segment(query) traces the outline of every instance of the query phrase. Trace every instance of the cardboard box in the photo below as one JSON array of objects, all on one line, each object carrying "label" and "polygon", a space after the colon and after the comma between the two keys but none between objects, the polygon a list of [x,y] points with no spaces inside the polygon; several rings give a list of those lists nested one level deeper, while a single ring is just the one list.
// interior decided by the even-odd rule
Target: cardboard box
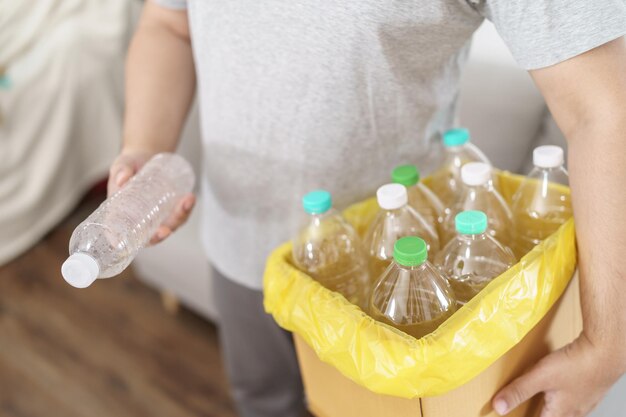
[{"label": "cardboard box", "polygon": [[[409,400],[401,398],[376,394],[358,385],[345,377],[334,368],[320,360],[313,351],[299,336],[295,334],[295,343],[310,411],[317,417],[497,417],[491,406],[491,399],[499,389],[518,376],[548,353],[562,347],[576,338],[582,330],[582,319],[580,309],[578,277],[576,273],[562,296],[546,315],[524,339],[472,381],[441,396]],[[539,415],[541,401],[538,397],[520,406],[515,412],[510,413],[510,417],[535,417]]]}]

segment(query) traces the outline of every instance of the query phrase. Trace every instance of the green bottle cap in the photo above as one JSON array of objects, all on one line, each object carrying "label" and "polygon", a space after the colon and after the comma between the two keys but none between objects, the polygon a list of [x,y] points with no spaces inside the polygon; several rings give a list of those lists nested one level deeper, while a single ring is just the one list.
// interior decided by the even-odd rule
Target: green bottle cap
[{"label": "green bottle cap", "polygon": [[427,260],[428,252],[426,243],[422,238],[410,236],[412,237],[404,237],[397,240],[394,246],[394,252],[393,256],[396,263],[400,265],[409,267],[422,265]]},{"label": "green bottle cap", "polygon": [[484,233],[486,231],[488,223],[486,214],[481,211],[464,211],[459,213],[455,217],[455,221],[456,231],[461,234],[467,235]]},{"label": "green bottle cap", "polygon": [[403,185],[407,187],[413,186],[419,182],[420,176],[419,172],[416,166],[412,165],[402,165],[396,167],[392,172],[392,181],[399,184]]},{"label": "green bottle cap", "polygon": [[305,195],[302,199],[302,204],[304,209],[306,213],[311,214],[321,214],[329,210],[332,206],[332,199],[331,195],[328,191],[322,190],[315,190]]},{"label": "green bottle cap", "polygon": [[447,130],[443,135],[443,142],[446,147],[453,147],[462,145],[469,141],[470,137],[469,130],[464,128],[458,128],[454,129]]}]

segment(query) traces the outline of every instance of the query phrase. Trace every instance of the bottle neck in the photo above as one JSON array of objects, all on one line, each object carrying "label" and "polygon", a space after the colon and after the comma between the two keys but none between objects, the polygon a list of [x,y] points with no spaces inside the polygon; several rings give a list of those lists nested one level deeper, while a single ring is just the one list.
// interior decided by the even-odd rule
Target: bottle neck
[{"label": "bottle neck", "polygon": [[462,241],[463,242],[470,243],[487,239],[487,236],[485,232],[477,234],[458,234],[458,239]]},{"label": "bottle neck", "polygon": [[408,266],[400,264],[396,262],[396,266],[401,269],[407,271],[416,271],[425,269],[428,262],[429,261],[424,261],[423,263],[418,265],[412,266]]},{"label": "bottle neck", "polygon": [[328,218],[333,216],[337,212],[332,208],[322,213],[318,213],[308,214],[310,218],[311,223],[317,225],[319,224]]},{"label": "bottle neck", "polygon": [[484,183],[486,184],[474,185],[470,185],[466,184],[466,187],[470,190],[476,192],[487,189],[489,185],[489,183]]},{"label": "bottle neck", "polygon": [[493,187],[492,182],[488,181],[487,183],[480,185],[469,185],[465,184],[465,192],[467,197],[471,200],[475,200],[479,195],[490,192]]},{"label": "bottle neck", "polygon": [[460,152],[466,148],[468,142],[462,144],[454,146],[445,146],[445,149],[447,153],[452,154],[456,154]]},{"label": "bottle neck", "polygon": [[462,165],[466,162],[461,156],[465,148],[465,144],[457,146],[445,147],[445,164],[454,166],[460,170]]},{"label": "bottle neck", "polygon": [[543,171],[554,172],[564,169],[564,165],[562,164],[557,166],[551,167],[544,167],[535,165],[535,169],[536,168]]},{"label": "bottle neck", "polygon": [[548,175],[552,174],[561,173],[567,173],[567,171],[563,165],[558,165],[560,166],[552,167],[543,167],[535,166],[535,169],[539,171]]},{"label": "bottle neck", "polygon": [[529,175],[530,179],[531,178],[537,179],[543,182],[550,183],[554,183],[564,185],[568,185],[569,183],[568,173],[562,164],[561,166],[547,168],[543,168],[535,166]]},{"label": "bottle neck", "polygon": [[407,205],[400,206],[402,207],[391,209],[384,209],[385,211],[385,215],[389,217],[396,217],[402,214],[406,209]]}]

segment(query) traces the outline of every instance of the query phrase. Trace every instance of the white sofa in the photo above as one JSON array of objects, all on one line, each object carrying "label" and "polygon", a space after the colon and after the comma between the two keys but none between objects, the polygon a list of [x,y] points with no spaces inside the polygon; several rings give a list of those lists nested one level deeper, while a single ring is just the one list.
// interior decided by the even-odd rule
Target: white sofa
[{"label": "white sofa", "polygon": [[[491,24],[485,23],[475,35],[469,62],[462,81],[459,110],[459,124],[468,127],[472,133],[473,140],[488,156],[497,167],[517,172],[528,172],[531,166],[531,152],[534,147],[543,144],[555,144],[565,147],[565,140],[552,119],[541,96],[527,73],[516,67],[512,57]],[[210,269],[202,250],[199,238],[199,210],[196,210],[187,224],[165,242],[155,247],[142,251],[134,263],[135,270],[146,283],[179,298],[182,303],[210,320],[218,320],[211,298],[211,284]],[[590,417],[617,416],[626,408],[626,377],[613,388],[609,396]],[[197,126],[197,114],[193,112],[183,135],[180,152],[191,160],[199,174],[199,130]]]}]

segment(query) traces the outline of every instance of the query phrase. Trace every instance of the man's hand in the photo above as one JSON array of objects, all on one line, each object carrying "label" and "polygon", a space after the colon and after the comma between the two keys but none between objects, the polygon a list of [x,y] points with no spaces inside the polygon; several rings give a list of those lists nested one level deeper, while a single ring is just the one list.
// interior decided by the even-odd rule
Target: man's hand
[{"label": "man's hand", "polygon": [[[195,76],[187,13],[182,10],[171,10],[160,6],[153,1],[146,1],[144,5],[143,12],[129,49],[126,70],[126,90],[123,150],[111,166],[108,185],[108,194],[112,195],[121,187],[157,152],[171,152],[175,149],[195,92]],[[167,220],[162,224],[149,243],[155,244],[163,240],[187,220],[195,202],[193,193],[183,197]]]},{"label": "man's hand", "polygon": [[540,417],[584,417],[597,405],[611,387],[620,377],[624,371],[624,360],[616,356],[614,347],[606,350],[599,346],[594,346],[584,334],[570,344],[550,354],[537,363],[530,371],[513,381],[496,395],[493,400],[493,406],[498,414],[505,415],[538,393],[544,393],[544,406]]},{"label": "man's hand", "polygon": [[[116,192],[133,176],[138,172],[141,168],[154,154],[149,152],[139,151],[123,151],[116,159],[110,168],[108,184],[108,195],[110,196]],[[151,246],[158,243],[166,238],[187,220],[195,203],[195,196],[190,193],[182,198],[177,204],[171,215],[164,221],[150,241]]]},{"label": "man's hand", "polygon": [[626,44],[625,38],[619,38],[590,51],[550,67],[531,71],[532,77],[543,94],[556,122],[567,138],[571,193],[576,228],[583,328],[583,334],[570,345],[545,357],[531,371],[514,381],[493,398],[493,406],[498,411],[510,410],[540,391],[545,394],[545,405],[541,417],[581,417],[586,415],[601,399],[609,388],[626,370],[626,305],[624,295],[626,291],[626,223],[623,213],[626,202],[626,195],[623,191],[626,174]]}]

